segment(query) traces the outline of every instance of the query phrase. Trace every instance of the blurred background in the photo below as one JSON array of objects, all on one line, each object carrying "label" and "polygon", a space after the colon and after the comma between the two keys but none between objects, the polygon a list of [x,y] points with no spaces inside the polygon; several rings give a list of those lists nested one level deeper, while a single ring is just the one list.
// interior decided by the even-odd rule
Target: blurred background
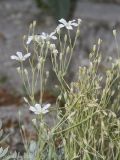
[{"label": "blurred background", "polygon": [[[79,65],[88,65],[88,56],[94,44],[97,42],[98,38],[102,39],[101,53],[103,56],[101,67],[100,65],[101,71],[107,66],[107,60],[109,56],[115,58],[117,55],[116,47],[114,38],[112,34],[112,30],[115,29],[117,30],[117,35],[118,47],[120,42],[120,0],[0,0],[0,117],[3,121],[6,126],[6,130],[11,127],[16,126],[18,117],[17,114],[20,107],[24,114],[22,114],[24,121],[24,123],[28,124],[30,119],[30,115],[28,112],[28,108],[23,107],[22,98],[24,92],[23,85],[18,74],[16,70],[17,65],[16,62],[11,60],[10,56],[14,54],[18,51],[22,51],[24,54],[23,43],[23,35],[27,34],[30,23],[32,23],[35,19],[37,22],[37,28],[39,33],[44,32],[50,33],[56,28],[58,20],[61,18],[65,18],[67,20],[80,18],[82,19],[81,28],[81,33],[80,37],[77,42],[75,51],[71,65],[70,65],[68,77],[69,81],[73,81],[76,77],[75,73],[77,70]],[[55,98],[50,90],[51,90],[56,82],[53,75],[51,74],[48,85],[49,91],[47,91],[44,97],[45,101],[53,102],[54,104]],[[13,132],[15,133],[14,139],[11,140],[13,144],[13,148],[21,144],[17,132]]]}]

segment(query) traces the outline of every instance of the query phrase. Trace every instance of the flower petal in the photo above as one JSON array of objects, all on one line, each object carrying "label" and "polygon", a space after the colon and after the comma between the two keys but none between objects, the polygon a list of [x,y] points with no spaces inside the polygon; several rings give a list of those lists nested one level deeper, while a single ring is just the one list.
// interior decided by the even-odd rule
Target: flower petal
[{"label": "flower petal", "polygon": [[70,25],[77,26],[79,25],[77,23],[73,23]]},{"label": "flower petal", "polygon": [[64,25],[63,24],[59,24],[56,28],[56,30],[57,34],[60,30],[60,29],[64,27]]},{"label": "flower petal", "polygon": [[70,25],[68,25],[65,27],[69,30],[72,30],[74,28]]},{"label": "flower petal", "polygon": [[37,109],[34,113],[34,114],[38,114],[36,115],[41,114],[41,111],[37,111]]},{"label": "flower petal", "polygon": [[40,110],[41,112],[41,105],[39,104],[35,104],[35,107],[38,112]]},{"label": "flower petal", "polygon": [[42,32],[42,35],[44,36],[48,35],[44,32]]},{"label": "flower petal", "polygon": [[64,24],[65,26],[67,23],[67,21],[66,20],[62,18],[62,19],[59,20],[59,22]]},{"label": "flower petal", "polygon": [[51,37],[52,36],[56,33],[55,31],[53,32],[51,32],[49,36]]},{"label": "flower petal", "polygon": [[28,54],[24,55],[24,59],[26,60],[27,58],[31,56],[31,53],[26,53]]},{"label": "flower petal", "polygon": [[20,60],[23,59],[23,55],[22,52],[16,52],[16,53]]},{"label": "flower petal", "polygon": [[42,107],[46,110],[52,105],[50,104],[46,104]]},{"label": "flower petal", "polygon": [[11,59],[15,60],[19,60],[19,58],[17,56],[13,55],[12,54]]},{"label": "flower petal", "polygon": [[55,40],[58,38],[56,36],[52,36],[49,38],[53,38],[51,39]]},{"label": "flower petal", "polygon": [[71,23],[75,22],[77,20],[73,19],[75,20],[68,21]]},{"label": "flower petal", "polygon": [[36,108],[32,106],[30,106],[29,110],[33,112],[36,112]]}]

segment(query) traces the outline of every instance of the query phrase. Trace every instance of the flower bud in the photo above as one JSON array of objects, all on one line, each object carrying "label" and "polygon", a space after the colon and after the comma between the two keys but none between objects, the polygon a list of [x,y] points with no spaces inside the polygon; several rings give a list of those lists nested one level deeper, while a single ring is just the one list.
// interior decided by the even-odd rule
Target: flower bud
[{"label": "flower bud", "polygon": [[93,45],[93,52],[97,51],[96,50],[96,45]]},{"label": "flower bud", "polygon": [[50,49],[52,50],[56,48],[55,44],[50,44]]},{"label": "flower bud", "polygon": [[116,38],[116,30],[114,28],[113,32],[113,34]]},{"label": "flower bud", "polygon": [[33,27],[32,22],[29,27],[29,29],[32,29],[32,25]]},{"label": "flower bud", "polygon": [[24,69],[25,76],[26,75],[28,75],[28,73],[27,69]]},{"label": "flower bud", "polygon": [[25,131],[25,126],[23,124],[21,127],[22,131]]},{"label": "flower bud", "polygon": [[67,40],[67,35],[65,34],[64,39],[65,43]]},{"label": "flower bud", "polygon": [[80,29],[78,28],[76,33],[78,37],[80,34]]},{"label": "flower bud", "polygon": [[21,69],[22,68],[18,67],[16,68],[18,73],[21,73]]},{"label": "flower bud", "polygon": [[37,26],[36,25],[36,21],[33,21],[33,27]]},{"label": "flower bud", "polygon": [[112,57],[110,55],[108,58],[109,61],[112,61]]},{"label": "flower bud", "polygon": [[80,19],[78,19],[78,24],[79,26],[82,20]]},{"label": "flower bud", "polygon": [[43,57],[39,57],[39,63],[43,63]]},{"label": "flower bud", "polygon": [[66,53],[69,53],[70,49],[69,45],[66,50]]},{"label": "flower bud", "polygon": [[57,49],[54,49],[53,52],[55,56],[57,55],[58,51]]},{"label": "flower bud", "polygon": [[32,119],[33,125],[35,125],[36,127],[37,123],[36,119]]},{"label": "flower bud", "polygon": [[29,103],[26,97],[23,97],[24,101],[27,103]]},{"label": "flower bud", "polygon": [[41,67],[41,65],[40,61],[37,65],[37,66],[38,71]]},{"label": "flower bud", "polygon": [[100,45],[102,41],[99,37],[98,41],[98,45]]},{"label": "flower bud", "polygon": [[46,76],[48,79],[49,75],[49,71],[46,71]]},{"label": "flower bud", "polygon": [[59,59],[62,60],[63,54],[64,53],[60,53],[60,55]]}]

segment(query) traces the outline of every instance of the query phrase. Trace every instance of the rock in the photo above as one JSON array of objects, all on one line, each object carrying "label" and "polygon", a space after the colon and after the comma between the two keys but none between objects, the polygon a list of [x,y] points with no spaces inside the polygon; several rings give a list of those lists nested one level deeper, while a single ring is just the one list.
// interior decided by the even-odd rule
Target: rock
[{"label": "rock", "polygon": [[94,20],[98,22],[101,21],[109,23],[113,22],[117,23],[115,22],[120,22],[120,5],[114,4],[102,3],[98,3],[84,2],[80,2],[80,0],[76,6],[77,6],[77,7],[74,14],[76,18],[77,17],[81,17],[83,19],[87,19]]},{"label": "rock", "polygon": [[[82,20],[81,26],[80,30],[81,32],[79,40],[77,42],[77,47],[71,64],[70,71],[73,78],[73,80],[76,76],[75,72],[76,73],[78,69],[79,65],[85,66],[89,64],[88,58],[89,54],[91,51],[94,44],[97,44],[99,37],[102,41],[102,43],[100,49],[100,54],[102,54],[102,63],[100,67],[102,69],[101,71],[108,66],[107,61],[109,56],[113,57],[113,59],[118,57],[118,55],[120,51],[120,45],[119,47],[120,39],[120,16],[119,18],[120,12],[120,6],[112,4],[103,4],[86,2],[80,2],[79,0],[76,10],[74,14],[74,17],[83,19]],[[113,29],[117,29],[117,34],[118,52],[115,40],[115,39],[113,35]]]},{"label": "rock", "polygon": [[36,5],[35,1],[31,0],[20,0],[22,1],[17,0],[13,0],[9,1],[10,0],[5,0],[0,2],[0,29],[0,75],[6,74],[5,75],[7,78],[7,83],[2,83],[2,84],[5,88],[9,88],[11,90],[15,90],[19,92],[23,92],[23,85],[21,80],[17,72],[16,71],[16,67],[20,65],[16,63],[17,62],[10,60],[10,56],[14,54],[18,51],[23,51],[24,53],[23,43],[23,39],[22,41],[23,35],[24,35],[28,33],[29,26],[30,24],[33,20],[37,20],[38,22],[38,28],[39,33],[43,31],[48,32],[52,31],[55,26],[55,21],[53,24],[53,19],[48,15],[41,12],[41,10],[36,7]]}]

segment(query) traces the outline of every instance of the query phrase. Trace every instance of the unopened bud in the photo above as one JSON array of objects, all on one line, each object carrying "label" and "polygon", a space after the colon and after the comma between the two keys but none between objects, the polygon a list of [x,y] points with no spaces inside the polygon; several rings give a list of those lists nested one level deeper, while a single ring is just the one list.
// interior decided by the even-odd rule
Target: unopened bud
[{"label": "unopened bud", "polygon": [[32,25],[33,27],[32,22],[29,27],[29,29],[32,29]]},{"label": "unopened bud", "polygon": [[40,57],[39,59],[39,63],[42,63],[43,61],[43,57]]},{"label": "unopened bud", "polygon": [[33,27],[37,26],[36,25],[36,21],[33,21]]},{"label": "unopened bud", "polygon": [[41,65],[40,61],[37,65],[37,66],[38,71],[41,67]]},{"label": "unopened bud", "polygon": [[26,35],[24,35],[23,38],[24,41],[26,39]]},{"label": "unopened bud", "polygon": [[66,50],[66,53],[69,53],[70,49],[69,45]]},{"label": "unopened bud", "polygon": [[67,35],[65,34],[64,39],[65,43],[67,40]]},{"label": "unopened bud", "polygon": [[22,131],[25,131],[25,126],[23,124],[21,127]]},{"label": "unopened bud", "polygon": [[46,76],[48,79],[49,75],[49,71],[46,71]]},{"label": "unopened bud", "polygon": [[59,56],[60,60],[62,60],[63,54],[64,53],[60,53],[60,58]]},{"label": "unopened bud", "polygon": [[55,44],[50,44],[50,49],[55,49],[56,48]]},{"label": "unopened bud", "polygon": [[113,30],[113,34],[116,38],[116,30]]},{"label": "unopened bud", "polygon": [[82,20],[80,19],[78,19],[78,24],[79,26]]},{"label": "unopened bud", "polygon": [[59,50],[55,49],[53,51],[54,55],[57,55],[58,51]]},{"label": "unopened bud", "polygon": [[76,33],[78,37],[80,34],[80,29],[78,28]]},{"label": "unopened bud", "polygon": [[99,37],[98,41],[98,45],[100,45],[102,41]]},{"label": "unopened bud", "polygon": [[108,58],[109,61],[112,61],[112,57],[110,55]]},{"label": "unopened bud", "polygon": [[29,103],[26,97],[23,97],[24,101],[27,103]]},{"label": "unopened bud", "polygon": [[37,126],[36,125],[37,123],[36,119],[32,119],[33,125]]},{"label": "unopened bud", "polygon": [[97,51],[96,50],[96,45],[93,45],[93,52]]}]

